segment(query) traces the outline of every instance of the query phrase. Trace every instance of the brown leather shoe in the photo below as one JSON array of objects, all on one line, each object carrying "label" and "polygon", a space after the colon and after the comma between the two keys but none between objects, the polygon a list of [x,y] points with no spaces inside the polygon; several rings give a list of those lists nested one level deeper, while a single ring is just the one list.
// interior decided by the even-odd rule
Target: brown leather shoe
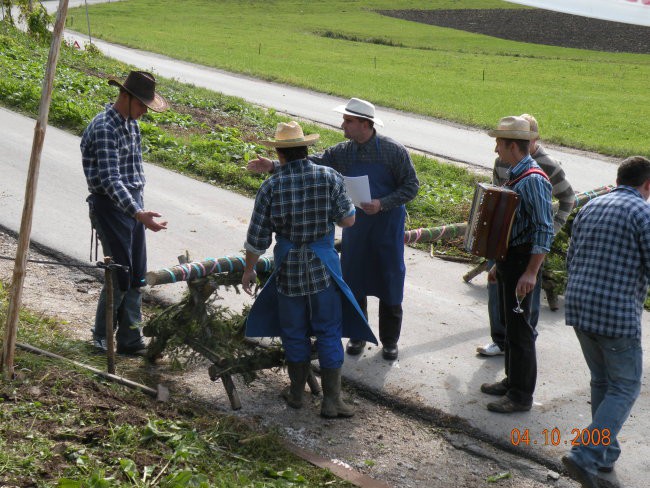
[{"label": "brown leather shoe", "polygon": [[502,381],[494,383],[483,383],[480,388],[480,391],[489,395],[502,396],[506,394],[508,390],[508,386]]},{"label": "brown leather shoe", "polygon": [[562,457],[562,462],[572,478],[581,483],[582,488],[598,488],[598,477],[579,465],[571,455],[566,455]]},{"label": "brown leather shoe", "polygon": [[518,403],[513,401],[509,398],[507,396],[503,396],[502,398],[496,401],[487,404],[487,409],[493,412],[500,413],[511,413],[518,412],[527,411],[531,410],[532,405],[527,405]]},{"label": "brown leather shoe", "polygon": [[146,346],[143,344],[135,344],[137,345],[127,347],[118,345],[116,350],[117,354],[128,356],[138,356],[142,357],[146,356],[147,352]]}]

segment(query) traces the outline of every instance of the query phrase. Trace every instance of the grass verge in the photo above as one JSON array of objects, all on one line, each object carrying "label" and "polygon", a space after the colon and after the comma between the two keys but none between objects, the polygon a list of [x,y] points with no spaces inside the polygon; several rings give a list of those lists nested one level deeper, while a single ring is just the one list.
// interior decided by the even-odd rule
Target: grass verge
[{"label": "grass verge", "polygon": [[[215,413],[213,409],[175,398],[169,403],[157,403],[140,393],[93,376],[88,371],[18,350],[15,361],[17,377],[14,381],[0,380],[0,485],[22,487],[167,487],[253,487],[324,486],[347,487],[352,485],[297,458],[286,450],[275,433],[256,431],[236,418]],[[23,310],[20,315],[18,340],[88,363],[99,362],[97,356],[88,356],[88,344],[63,335],[59,322]],[[0,321],[6,321],[6,296],[4,288],[0,283]]]}]

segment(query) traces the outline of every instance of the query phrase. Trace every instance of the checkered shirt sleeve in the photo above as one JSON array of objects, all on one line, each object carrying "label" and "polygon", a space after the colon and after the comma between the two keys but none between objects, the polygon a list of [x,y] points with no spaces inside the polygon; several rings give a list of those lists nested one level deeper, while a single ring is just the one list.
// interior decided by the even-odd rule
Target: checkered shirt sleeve
[{"label": "checkered shirt sleeve", "polygon": [[566,292],[566,323],[584,331],[611,337],[641,338],[641,317],[650,279],[650,207],[637,190],[631,187],[619,186],[612,193],[594,199],[581,209],[573,223],[572,236],[567,256],[568,282]]}]

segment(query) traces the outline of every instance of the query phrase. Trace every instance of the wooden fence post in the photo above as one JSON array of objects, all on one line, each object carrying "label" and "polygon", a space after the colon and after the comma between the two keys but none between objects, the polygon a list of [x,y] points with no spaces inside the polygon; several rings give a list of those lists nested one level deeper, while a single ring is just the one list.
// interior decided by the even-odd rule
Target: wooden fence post
[{"label": "wooden fence post", "polygon": [[47,126],[51,98],[55,73],[64,29],[68,6],[68,0],[60,0],[48,58],[47,66],[42,86],[42,91],[39,109],[39,117],[36,123],[25,192],[25,199],[22,216],[14,268],[4,336],[2,360],[2,370],[6,379],[13,379],[14,373],[14,360],[18,320],[21,303],[27,256],[29,249],[34,203],[36,195],[39,169],[43,143]]}]

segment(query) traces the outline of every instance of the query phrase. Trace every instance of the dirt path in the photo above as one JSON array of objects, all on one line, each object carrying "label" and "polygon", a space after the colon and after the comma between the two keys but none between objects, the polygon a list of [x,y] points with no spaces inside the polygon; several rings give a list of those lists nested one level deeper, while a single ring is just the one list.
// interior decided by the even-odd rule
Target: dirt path
[{"label": "dirt path", "polygon": [[[275,429],[295,444],[346,464],[375,478],[383,480],[396,487],[476,487],[487,486],[529,488],[552,486],[563,488],[576,487],[575,483],[543,466],[500,450],[489,444],[450,429],[445,429],[428,422],[402,414],[394,406],[377,404],[352,391],[345,394],[356,407],[354,419],[329,421],[319,418],[319,398],[313,398],[306,407],[298,411],[287,408],[277,394],[288,381],[285,372],[267,370],[249,387],[236,380],[243,404],[242,411],[231,412],[221,383],[211,383],[207,374],[207,364],[196,365],[182,374],[174,373],[165,362],[155,367],[155,374],[163,376],[173,395],[182,395],[213,406],[218,413],[244,417],[267,429]],[[71,268],[29,264],[24,288],[23,305],[34,311],[61,319],[61,325],[70,334],[82,340],[90,339],[90,329],[100,285],[93,277]],[[0,256],[15,256],[16,242],[11,236],[0,232]],[[13,261],[0,259],[0,279],[7,283],[11,280]],[[488,477],[510,473],[496,483],[487,482]],[[150,367],[142,366],[141,373],[143,378],[152,374]],[[30,259],[53,259],[32,251]],[[146,381],[132,375],[139,374],[137,370],[128,373],[135,380]],[[117,367],[120,375],[120,358]]]}]

